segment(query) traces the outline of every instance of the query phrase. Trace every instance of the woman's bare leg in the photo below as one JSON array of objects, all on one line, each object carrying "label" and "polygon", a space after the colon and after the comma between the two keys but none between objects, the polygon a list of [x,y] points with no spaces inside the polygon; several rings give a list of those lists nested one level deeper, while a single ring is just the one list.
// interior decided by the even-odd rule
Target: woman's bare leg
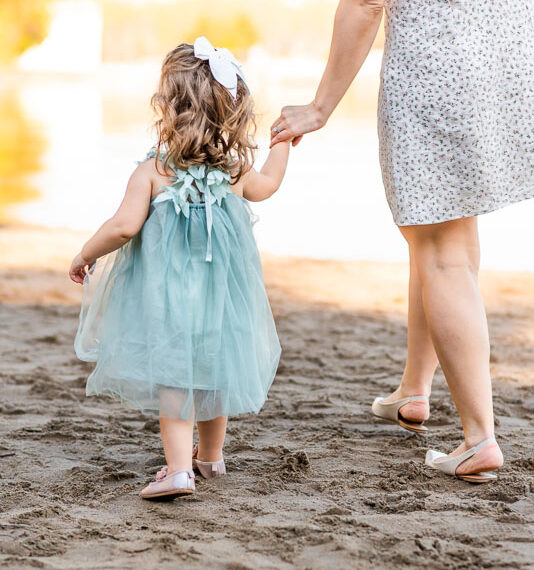
[{"label": "woman's bare leg", "polygon": [[[465,441],[453,454],[459,453],[494,435],[491,381],[489,369],[489,340],[486,316],[478,286],[479,248],[477,219],[473,217],[433,225],[400,227],[408,243],[421,281],[422,301],[430,334],[443,371],[463,425]],[[498,468],[502,463],[502,455],[497,443],[488,446],[458,468],[458,474]]]},{"label": "woman's bare leg", "polygon": [[[386,398],[385,402],[395,401],[409,396],[430,395],[432,380],[438,364],[438,360],[427,323],[423,305],[421,283],[414,256],[410,254],[409,304],[408,313],[408,353],[405,368],[400,385],[395,392]],[[428,404],[424,402],[412,402],[400,408],[400,413],[406,420],[414,422],[422,422],[429,418],[429,411]]]},{"label": "woman's bare leg", "polygon": [[226,432],[227,422],[227,417],[222,416],[212,420],[206,421],[201,421],[197,422],[197,426],[199,435],[198,456],[199,461],[213,462],[218,461],[222,458],[222,451]]}]

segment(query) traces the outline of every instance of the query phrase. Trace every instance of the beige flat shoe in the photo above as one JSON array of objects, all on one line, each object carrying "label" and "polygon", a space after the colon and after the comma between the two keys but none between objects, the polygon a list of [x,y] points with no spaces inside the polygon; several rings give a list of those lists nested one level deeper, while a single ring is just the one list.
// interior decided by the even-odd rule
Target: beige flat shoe
[{"label": "beige flat shoe", "polygon": [[494,481],[498,478],[497,475],[491,472],[483,472],[467,474],[455,474],[459,465],[474,455],[490,443],[495,442],[495,438],[490,438],[485,440],[461,454],[445,460],[441,459],[447,457],[447,454],[434,450],[428,450],[425,459],[425,464],[444,473],[457,477],[459,479],[467,481],[471,483],[485,483]]},{"label": "beige flat shoe", "polygon": [[195,476],[193,471],[181,471],[168,474],[152,482],[139,493],[143,499],[151,500],[158,499],[173,499],[180,496],[193,494],[195,490]]},{"label": "beige flat shoe", "polygon": [[403,418],[399,411],[401,407],[410,402],[420,401],[429,402],[429,398],[426,396],[413,396],[387,403],[383,403],[384,398],[378,397],[375,399],[372,405],[372,411],[374,415],[382,419],[396,422],[402,428],[414,433],[425,434],[428,432],[428,428],[423,425],[424,422],[419,423],[415,422],[411,422]]}]

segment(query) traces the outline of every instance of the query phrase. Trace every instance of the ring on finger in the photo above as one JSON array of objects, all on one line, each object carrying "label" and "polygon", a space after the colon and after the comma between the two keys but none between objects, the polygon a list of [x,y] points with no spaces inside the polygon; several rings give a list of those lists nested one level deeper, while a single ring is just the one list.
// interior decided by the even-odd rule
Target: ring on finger
[{"label": "ring on finger", "polygon": [[272,130],[272,132],[277,133],[275,134],[279,134],[281,132],[279,128],[278,127],[274,127]]}]

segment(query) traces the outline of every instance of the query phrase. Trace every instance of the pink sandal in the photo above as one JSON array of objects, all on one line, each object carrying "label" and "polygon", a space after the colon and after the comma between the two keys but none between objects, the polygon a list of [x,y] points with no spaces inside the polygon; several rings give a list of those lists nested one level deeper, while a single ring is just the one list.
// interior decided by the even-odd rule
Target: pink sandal
[{"label": "pink sandal", "polygon": [[195,477],[194,472],[189,470],[176,472],[169,474],[167,473],[168,469],[166,467],[156,474],[156,481],[151,483],[142,490],[140,494],[143,499],[173,499],[180,496],[193,494],[195,490]]},{"label": "pink sandal", "polygon": [[223,457],[221,460],[214,462],[204,462],[197,459],[198,453],[198,444],[193,449],[193,469],[197,471],[206,479],[222,476],[226,474],[226,469]]},{"label": "pink sandal", "polygon": [[[226,469],[224,459],[214,462],[204,462],[197,459],[198,453],[198,444],[193,448],[192,457],[192,464],[193,470],[197,471],[203,478],[207,479],[222,476],[226,474]],[[168,471],[168,466],[164,466],[156,475],[156,482],[160,481],[167,477]]]}]

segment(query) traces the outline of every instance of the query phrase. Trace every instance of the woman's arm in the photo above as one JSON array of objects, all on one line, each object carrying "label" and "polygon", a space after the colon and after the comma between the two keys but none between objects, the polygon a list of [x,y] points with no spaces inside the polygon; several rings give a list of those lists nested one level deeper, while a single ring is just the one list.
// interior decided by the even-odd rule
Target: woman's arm
[{"label": "woman's arm", "polygon": [[332,41],[328,61],[314,100],[310,105],[284,107],[281,115],[273,125],[271,145],[293,139],[293,145],[298,144],[303,134],[319,129],[323,126],[346,92],[367,57],[377,33],[382,15],[384,0],[340,0],[336,13]]},{"label": "woman's arm", "polygon": [[126,243],[140,231],[146,219],[150,204],[152,186],[151,179],[151,165],[143,162],[132,174],[128,183],[125,195],[119,208],[112,218],[105,222],[83,247],[81,252],[74,258],[69,273],[72,280],[78,283],[82,283],[87,271],[87,266],[91,266],[98,258],[119,248]]},{"label": "woman's arm", "polygon": [[284,142],[278,144],[272,148],[260,172],[252,169],[245,175],[243,186],[243,197],[251,201],[261,201],[267,199],[278,190],[285,174],[289,155],[289,142]]}]

